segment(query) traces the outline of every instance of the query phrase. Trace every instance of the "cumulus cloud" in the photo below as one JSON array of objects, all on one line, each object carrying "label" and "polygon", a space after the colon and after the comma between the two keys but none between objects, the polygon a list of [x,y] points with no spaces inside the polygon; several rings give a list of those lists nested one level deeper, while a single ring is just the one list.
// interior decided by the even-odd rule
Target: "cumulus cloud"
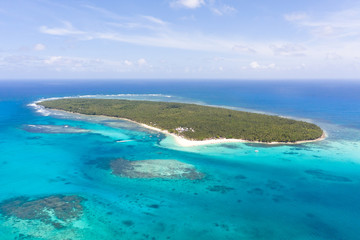
[{"label": "cumulus cloud", "polygon": [[266,65],[262,65],[257,62],[258,61],[254,61],[249,64],[249,65],[251,69],[273,69],[277,66],[273,63]]},{"label": "cumulus cloud", "polygon": [[198,8],[205,4],[204,0],[177,0],[172,2],[171,2],[170,6],[173,7],[181,7],[193,9]]},{"label": "cumulus cloud", "polygon": [[40,43],[39,43],[35,45],[34,45],[33,49],[36,51],[41,51],[45,50],[46,47],[44,47],[46,46]]},{"label": "cumulus cloud", "polygon": [[52,65],[62,60],[64,58],[60,56],[52,56],[46,59],[44,59],[44,63],[48,65]]},{"label": "cumulus cloud", "polygon": [[124,61],[125,65],[130,66],[134,65],[133,64],[131,61],[127,60]]},{"label": "cumulus cloud", "polygon": [[249,66],[254,69],[256,69],[260,68],[260,64],[258,62],[254,61],[250,63]]},{"label": "cumulus cloud", "polygon": [[147,65],[147,61],[143,58],[142,58],[137,61],[137,62],[139,66],[142,66]]}]

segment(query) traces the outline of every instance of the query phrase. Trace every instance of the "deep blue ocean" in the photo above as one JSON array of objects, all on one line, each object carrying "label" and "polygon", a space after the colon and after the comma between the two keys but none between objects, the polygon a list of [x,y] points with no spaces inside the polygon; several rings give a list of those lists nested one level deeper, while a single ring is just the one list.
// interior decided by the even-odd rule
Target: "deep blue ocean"
[{"label": "deep blue ocean", "polygon": [[[73,239],[157,239],[232,239],[257,240],[360,239],[360,89],[360,82],[352,81],[202,81],[101,80],[93,81],[77,80],[19,81],[0,81],[0,239]],[[194,103],[219,106],[296,118],[316,123],[326,131],[328,137],[322,141],[293,145],[271,145],[248,143],[232,143],[187,147],[178,146],[172,137],[145,129],[135,124],[120,120],[53,112],[40,111],[29,104],[40,99],[66,96],[133,99]],[[192,165],[206,176],[200,180],[178,180],[125,178],[114,175],[107,164],[118,157],[132,161],[154,159],[171,159]],[[52,209],[40,207],[34,212],[24,203],[21,207],[28,210],[26,217],[16,212],[18,205],[14,204],[14,199],[26,199],[32,204],[34,200],[67,195],[83,197],[81,215],[66,221],[60,220]],[[50,216],[48,222],[43,219],[44,213]]]}]

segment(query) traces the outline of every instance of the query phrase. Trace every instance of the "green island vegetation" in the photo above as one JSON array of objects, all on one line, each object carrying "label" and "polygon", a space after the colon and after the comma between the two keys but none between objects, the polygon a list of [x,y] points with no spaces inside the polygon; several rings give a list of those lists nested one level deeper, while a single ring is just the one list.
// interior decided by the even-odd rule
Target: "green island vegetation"
[{"label": "green island vegetation", "polygon": [[64,99],[49,100],[38,103],[47,108],[69,111],[70,112],[91,115],[102,115],[106,116],[124,118],[164,130],[165,130],[188,139],[195,140],[218,139],[222,138],[231,139],[240,139],[267,143],[272,142],[291,142],[313,140],[320,138],[323,134],[322,129],[316,125],[311,123],[275,116],[234,110],[223,108],[191,104],[167,102],[141,101],[109,99],[68,98]]}]

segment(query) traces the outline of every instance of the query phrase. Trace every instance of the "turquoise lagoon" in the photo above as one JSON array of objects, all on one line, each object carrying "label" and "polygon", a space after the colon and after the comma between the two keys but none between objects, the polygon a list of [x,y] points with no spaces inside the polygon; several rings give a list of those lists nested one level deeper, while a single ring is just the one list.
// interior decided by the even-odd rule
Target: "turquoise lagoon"
[{"label": "turquoise lagoon", "polygon": [[[204,82],[188,83],[106,82],[44,82],[34,81],[16,83],[6,82],[0,83],[0,187],[0,239],[226,239],[322,239],[359,239],[360,195],[360,102],[355,90],[360,88],[356,83],[333,83],[332,89],[328,84],[304,82],[289,83],[277,82],[217,82],[209,84]],[[328,136],[324,141],[294,145],[274,145],[243,143],[227,143],[184,148],[177,145],[173,138],[144,128],[136,124],[111,118],[88,116],[36,109],[28,104],[42,98],[67,96],[138,99],[183,102],[217,105],[307,119],[316,123],[326,130]],[[201,180],[151,179],[124,178],[112,174],[109,163],[118,157],[132,161],[152,159],[176,160],[192,165],[206,176]],[[74,195],[84,198],[81,213],[76,217],[64,221],[49,213],[51,220],[63,224],[57,227],[30,211],[27,218],[20,218],[12,211],[3,210],[6,203],[20,197],[28,198],[29,202],[51,196],[62,196]]]}]

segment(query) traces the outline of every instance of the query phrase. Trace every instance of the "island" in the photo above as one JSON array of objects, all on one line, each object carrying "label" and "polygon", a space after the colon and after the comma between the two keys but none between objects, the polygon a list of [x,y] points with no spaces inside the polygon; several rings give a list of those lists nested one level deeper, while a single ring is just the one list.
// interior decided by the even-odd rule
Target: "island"
[{"label": "island", "polygon": [[226,140],[236,140],[265,143],[294,143],[318,140],[324,138],[324,131],[318,126],[312,123],[277,116],[241,111],[218,107],[183,103],[130,100],[112,99],[76,98],[61,98],[63,99],[47,100],[36,103],[46,108],[67,111],[69,112],[90,115],[99,115],[120,118],[136,122],[143,125],[157,130],[166,132],[185,139],[194,141],[215,140],[221,139]]}]

